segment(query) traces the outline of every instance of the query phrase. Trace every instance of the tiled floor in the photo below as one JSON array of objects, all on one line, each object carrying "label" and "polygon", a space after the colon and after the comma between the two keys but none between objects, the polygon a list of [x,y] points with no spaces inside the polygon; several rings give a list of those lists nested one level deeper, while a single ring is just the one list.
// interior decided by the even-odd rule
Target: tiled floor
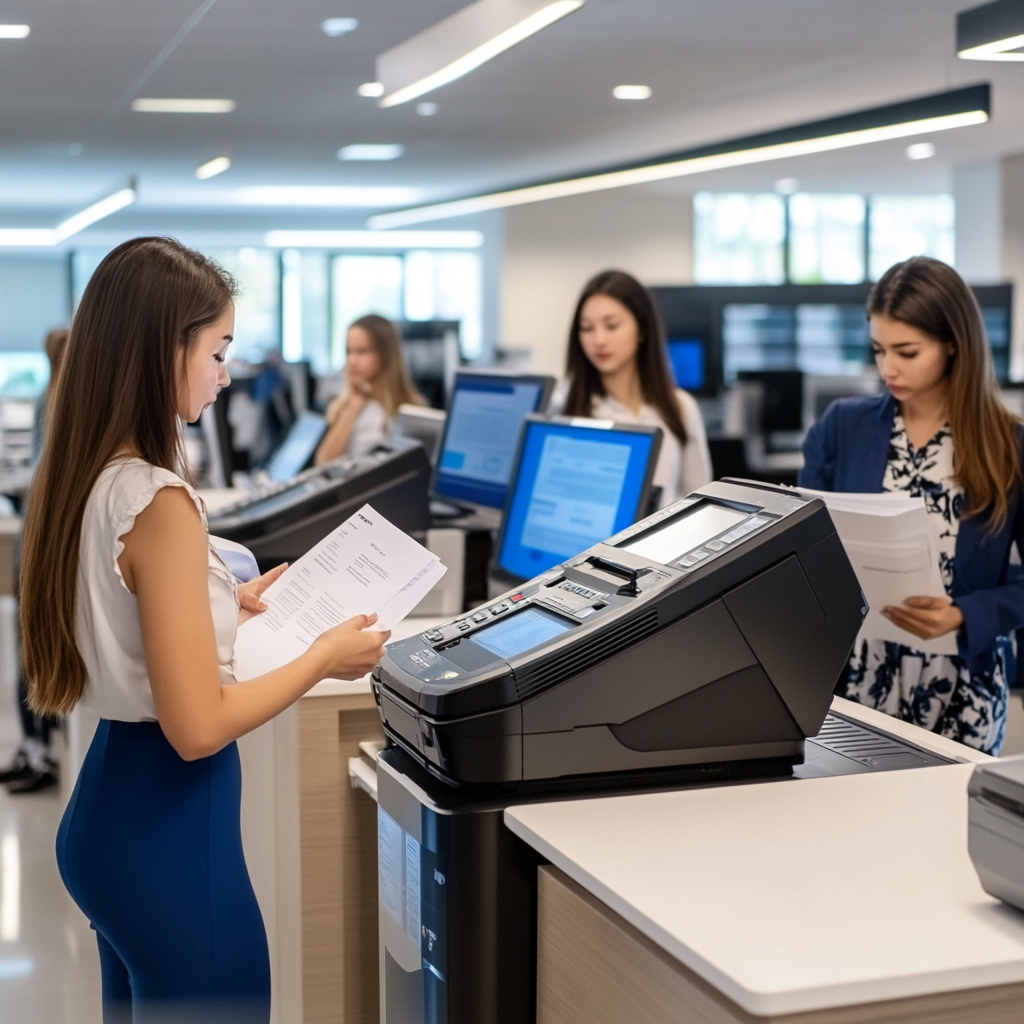
[{"label": "tiled floor", "polygon": [[[54,841],[62,810],[60,796],[55,792],[13,798],[0,786],[0,1021],[11,1024],[101,1024],[99,967],[94,936],[86,920],[65,892],[55,862]],[[0,716],[0,764],[8,763],[17,740],[16,719]]]}]

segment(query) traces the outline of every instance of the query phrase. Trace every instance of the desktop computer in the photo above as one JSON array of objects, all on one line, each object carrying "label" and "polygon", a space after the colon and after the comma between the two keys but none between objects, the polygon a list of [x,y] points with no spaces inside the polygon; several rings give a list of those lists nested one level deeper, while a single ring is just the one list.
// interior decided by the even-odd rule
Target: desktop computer
[{"label": "desktop computer", "polygon": [[662,438],[661,428],[616,424],[595,419],[526,417],[492,572],[494,579],[503,587],[531,578],[593,545],[598,539],[632,525],[645,511]]}]

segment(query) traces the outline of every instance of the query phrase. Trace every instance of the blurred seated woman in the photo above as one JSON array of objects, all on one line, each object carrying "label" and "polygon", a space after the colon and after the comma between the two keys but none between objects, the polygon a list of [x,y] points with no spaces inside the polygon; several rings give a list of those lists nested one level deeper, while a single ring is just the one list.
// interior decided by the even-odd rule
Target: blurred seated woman
[{"label": "blurred seated woman", "polygon": [[650,293],[634,278],[623,271],[609,270],[596,275],[585,287],[577,305],[570,331],[565,382],[556,391],[551,410],[566,415],[661,427],[664,435],[652,482],[661,489],[659,507],[666,506],[712,480],[711,463],[700,409],[692,396],[673,385],[662,327]]},{"label": "blurred seated woman", "polygon": [[388,424],[402,404],[426,404],[409,377],[403,355],[400,335],[393,323],[382,316],[370,314],[355,321],[349,328],[347,336],[347,353],[341,393],[330,403],[326,413],[328,428],[315,454],[314,463],[319,466],[343,455],[364,455],[388,435]]}]

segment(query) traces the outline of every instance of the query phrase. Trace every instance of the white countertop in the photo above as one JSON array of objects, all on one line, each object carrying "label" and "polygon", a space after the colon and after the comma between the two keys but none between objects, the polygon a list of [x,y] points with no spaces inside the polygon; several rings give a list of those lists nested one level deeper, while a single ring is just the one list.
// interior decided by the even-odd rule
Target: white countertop
[{"label": "white countertop", "polygon": [[[967,853],[967,784],[974,765],[963,765],[532,805],[507,809],[505,824],[558,867],[677,959],[750,1013],[765,1016],[1024,981],[1024,916],[984,893]],[[990,760],[985,755],[839,699],[834,710],[884,727],[935,751],[971,762]]]},{"label": "white countertop", "polygon": [[[359,679],[351,681],[332,679],[323,680],[312,687],[302,699],[331,696],[366,694],[371,692],[370,677],[368,673]],[[392,632],[391,641],[402,640],[431,628],[441,623],[449,621],[450,617],[441,618],[431,617],[409,617],[398,624]]]}]

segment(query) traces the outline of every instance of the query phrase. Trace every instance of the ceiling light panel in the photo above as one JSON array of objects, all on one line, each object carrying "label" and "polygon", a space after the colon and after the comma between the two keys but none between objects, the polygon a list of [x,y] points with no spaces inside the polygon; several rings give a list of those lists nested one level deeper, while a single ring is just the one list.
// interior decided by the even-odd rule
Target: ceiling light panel
[{"label": "ceiling light panel", "polygon": [[908,158],[915,161],[932,158],[935,155],[936,149],[934,144],[930,142],[922,142],[912,144],[907,147],[906,153]]},{"label": "ceiling light panel", "polygon": [[358,92],[360,96],[372,98],[381,97],[384,93],[384,85],[380,82],[368,82],[361,84],[358,88]]},{"label": "ceiling light panel", "polygon": [[479,0],[377,58],[377,78],[385,87],[381,107],[395,106],[417,98],[459,78],[581,7],[584,0]]},{"label": "ceiling light panel", "polygon": [[358,19],[350,17],[335,17],[324,20],[321,24],[321,28],[325,35],[332,37],[338,37],[355,31],[358,27]]},{"label": "ceiling light panel", "polygon": [[997,1],[957,14],[957,52],[960,59],[991,61],[1024,61],[1024,0],[995,0]]},{"label": "ceiling light panel", "polygon": [[990,85],[982,84],[917,99],[672,154],[638,164],[595,171],[565,179],[517,187],[497,192],[376,215],[370,218],[367,225],[373,229],[389,229],[558,198],[672,179],[696,174],[849,148],[984,123],[989,119]]},{"label": "ceiling light panel", "polygon": [[0,24],[0,39],[22,39],[27,37],[30,33],[30,26],[26,24]]},{"label": "ceiling light panel", "polygon": [[175,113],[218,114],[229,113],[235,110],[236,104],[234,100],[228,99],[186,98],[137,98],[131,102],[131,109],[136,112],[153,113]]},{"label": "ceiling light panel", "polygon": [[360,230],[277,230],[266,233],[265,244],[273,248],[364,249],[472,249],[482,247],[483,235],[478,231],[403,231],[387,232]]},{"label": "ceiling light panel", "polygon": [[206,180],[227,171],[231,166],[231,161],[229,157],[225,156],[220,156],[204,163],[198,167],[195,173],[198,180]]},{"label": "ceiling light panel", "polygon": [[616,99],[625,100],[643,100],[648,99],[652,93],[651,87],[644,85],[618,85],[613,90],[613,95]]},{"label": "ceiling light panel", "polygon": [[0,229],[0,247],[39,247],[54,246],[77,234],[86,228],[135,202],[138,193],[134,181],[126,187],[104,198],[66,219],[55,228],[32,228]]},{"label": "ceiling light panel", "polygon": [[235,190],[231,198],[236,205],[295,207],[349,208],[391,207],[413,203],[422,199],[422,194],[417,188],[397,186],[249,186]]},{"label": "ceiling light panel", "polygon": [[352,144],[341,148],[338,152],[338,158],[343,161],[389,161],[400,158],[404,153],[404,147],[400,144]]}]

